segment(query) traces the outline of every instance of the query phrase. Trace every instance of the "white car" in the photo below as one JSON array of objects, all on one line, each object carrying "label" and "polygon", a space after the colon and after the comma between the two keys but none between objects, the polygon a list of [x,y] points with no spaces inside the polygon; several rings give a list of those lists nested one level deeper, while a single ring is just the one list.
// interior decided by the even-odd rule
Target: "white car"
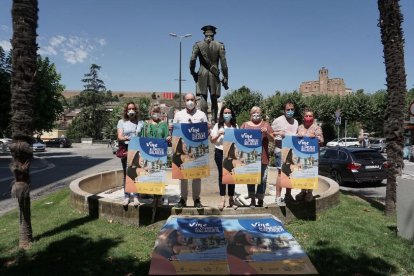
[{"label": "white car", "polygon": [[10,151],[9,146],[12,142],[12,139],[8,138],[0,138],[0,151],[5,152]]},{"label": "white car", "polygon": [[360,145],[359,141],[357,138],[347,137],[345,138],[339,138],[339,141],[338,138],[337,138],[327,143],[326,146],[331,147],[337,146],[350,147],[348,146],[355,147],[359,147]]},{"label": "white car", "polygon": [[46,147],[46,146],[43,142],[39,141],[34,143],[33,143],[32,147],[34,153],[35,152],[45,151]]}]

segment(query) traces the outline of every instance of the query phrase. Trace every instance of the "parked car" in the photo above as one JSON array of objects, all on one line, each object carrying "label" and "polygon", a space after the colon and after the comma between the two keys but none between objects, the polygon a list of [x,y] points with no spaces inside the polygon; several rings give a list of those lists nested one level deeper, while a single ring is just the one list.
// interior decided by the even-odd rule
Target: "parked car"
[{"label": "parked car", "polygon": [[5,152],[10,151],[9,147],[12,141],[12,139],[10,138],[0,138],[0,151]]},{"label": "parked car", "polygon": [[386,142],[385,138],[372,138],[370,141],[369,149],[370,148],[377,150],[381,152],[385,152],[386,150]]},{"label": "parked car", "polygon": [[46,147],[46,145],[41,141],[36,141],[32,144],[33,152],[38,152],[45,151]]},{"label": "parked car", "polygon": [[66,148],[71,147],[71,141],[67,138],[53,138],[47,141],[46,142],[46,146],[49,147],[53,147]]},{"label": "parked car", "polygon": [[359,141],[357,138],[347,137],[345,138],[337,138],[327,143],[326,146],[329,147],[339,146],[346,147],[350,146],[353,147],[359,147],[360,145]]},{"label": "parked car", "polygon": [[333,147],[331,148],[324,148],[320,150],[319,165],[319,174],[333,179],[340,185],[348,183],[374,182],[378,184],[388,177],[386,170],[388,167],[388,163],[382,154],[376,150],[366,148],[350,147]]}]

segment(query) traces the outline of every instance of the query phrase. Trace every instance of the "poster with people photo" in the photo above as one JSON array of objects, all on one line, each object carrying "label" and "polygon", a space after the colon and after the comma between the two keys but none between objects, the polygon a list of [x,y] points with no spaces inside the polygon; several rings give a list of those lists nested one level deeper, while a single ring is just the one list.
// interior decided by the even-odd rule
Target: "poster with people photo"
[{"label": "poster with people photo", "polygon": [[185,124],[175,123],[173,127],[172,142],[172,179],[190,179],[207,177],[210,175],[209,158],[208,128],[207,123],[191,123]]},{"label": "poster with people photo", "polygon": [[281,178],[281,186],[286,188],[303,189],[318,189],[318,169],[319,147],[317,138],[302,137],[286,135],[282,141],[282,155]]},{"label": "poster with people photo", "polygon": [[133,137],[129,143],[127,157],[126,181],[125,192],[130,193],[150,194],[163,195],[165,192],[167,163],[167,143],[165,139]]},{"label": "poster with people photo", "polygon": [[231,216],[220,217],[214,216],[170,216],[158,235],[152,255],[149,275],[237,275],[314,274],[318,273],[305,252],[296,240],[285,228],[281,221],[269,214],[255,215]]},{"label": "poster with people photo", "polygon": [[226,129],[223,140],[223,184],[259,184],[261,176],[261,162],[262,140],[262,134],[260,130],[244,129]]},{"label": "poster with people photo", "polygon": [[306,253],[295,239],[285,228],[281,221],[271,215],[247,215],[243,217],[232,218],[230,217],[222,221],[223,226],[227,243],[227,250],[228,262],[231,274],[236,275],[297,274],[318,274]]},{"label": "poster with people photo", "polygon": [[186,218],[171,216],[161,230],[157,238],[152,255],[151,265],[149,275],[176,275],[174,274],[199,275],[205,274],[212,275],[228,275],[229,271],[227,263],[226,246],[226,242],[223,229],[220,218],[198,218],[192,217]]}]

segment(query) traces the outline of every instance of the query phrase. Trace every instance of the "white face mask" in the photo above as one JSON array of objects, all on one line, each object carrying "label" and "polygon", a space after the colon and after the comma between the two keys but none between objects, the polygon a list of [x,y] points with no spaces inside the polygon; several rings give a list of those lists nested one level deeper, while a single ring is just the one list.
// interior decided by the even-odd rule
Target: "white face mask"
[{"label": "white face mask", "polygon": [[129,118],[130,117],[136,116],[134,115],[136,114],[134,110],[129,110],[127,114],[128,114]]},{"label": "white face mask", "polygon": [[157,120],[160,118],[160,114],[158,113],[153,113],[152,115],[152,119]]},{"label": "white face mask", "polygon": [[262,117],[261,114],[255,113],[253,114],[252,115],[252,121],[260,121]]},{"label": "white face mask", "polygon": [[187,109],[192,110],[193,110],[195,106],[195,102],[192,100],[188,100],[187,102],[186,100],[186,105]]}]

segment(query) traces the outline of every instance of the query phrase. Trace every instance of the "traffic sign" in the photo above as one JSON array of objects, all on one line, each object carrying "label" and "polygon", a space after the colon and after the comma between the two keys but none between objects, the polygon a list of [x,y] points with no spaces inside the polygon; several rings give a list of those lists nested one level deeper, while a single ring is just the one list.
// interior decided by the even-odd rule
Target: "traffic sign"
[{"label": "traffic sign", "polygon": [[340,124],[341,126],[341,117],[337,117],[335,121],[335,125],[339,126]]}]

